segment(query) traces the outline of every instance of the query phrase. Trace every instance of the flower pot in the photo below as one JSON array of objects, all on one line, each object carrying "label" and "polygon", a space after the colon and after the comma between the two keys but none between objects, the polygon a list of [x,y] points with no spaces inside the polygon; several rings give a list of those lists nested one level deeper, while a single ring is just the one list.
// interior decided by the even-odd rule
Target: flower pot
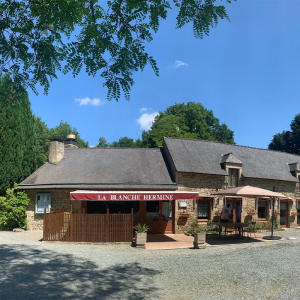
[{"label": "flower pot", "polygon": [[135,245],[138,246],[144,246],[146,244],[147,238],[147,232],[141,233],[140,233],[136,231],[135,232]]},{"label": "flower pot", "polygon": [[206,237],[206,233],[204,232],[195,232],[194,235],[194,248],[197,249],[201,249],[206,248],[205,243]]},{"label": "flower pot", "polygon": [[292,211],[291,216],[295,217],[299,214],[297,212],[293,212]]},{"label": "flower pot", "polygon": [[280,212],[275,212],[274,215],[276,216],[280,216]]},{"label": "flower pot", "polygon": [[248,212],[247,215],[252,216],[253,216],[257,213],[255,212]]},{"label": "flower pot", "polygon": [[216,212],[215,215],[219,217],[221,216],[221,212]]},{"label": "flower pot", "polygon": [[181,213],[180,216],[184,218],[188,218],[190,215],[190,213]]}]

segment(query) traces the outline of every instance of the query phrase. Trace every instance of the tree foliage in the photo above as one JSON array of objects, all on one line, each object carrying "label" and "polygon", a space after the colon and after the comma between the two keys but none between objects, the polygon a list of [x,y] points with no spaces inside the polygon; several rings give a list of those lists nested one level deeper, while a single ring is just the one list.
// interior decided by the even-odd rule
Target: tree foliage
[{"label": "tree foliage", "polygon": [[217,141],[227,143],[234,144],[234,133],[228,128],[226,124],[220,124],[219,119],[214,116],[212,111],[205,108],[201,103],[190,102],[186,103],[176,104],[167,108],[165,112],[160,112],[153,123],[151,128],[148,133],[144,133],[143,139],[143,143],[151,147],[158,147],[162,145],[163,137],[174,137]]},{"label": "tree foliage", "polygon": [[27,92],[23,89],[16,89],[15,85],[7,75],[0,79],[0,194],[4,194],[5,190],[13,186],[14,182],[20,182],[36,170],[36,140],[34,132],[34,117],[33,117]]},{"label": "tree foliage", "polygon": [[295,154],[300,155],[300,114],[297,114],[290,124],[291,130],[292,131],[284,131],[280,133],[274,135],[272,140],[268,147],[270,150],[274,150]]},{"label": "tree foliage", "polygon": [[10,189],[7,189],[5,197],[0,197],[0,230],[10,230],[14,228],[22,228],[26,229],[27,226],[26,209],[29,203],[29,199],[24,191],[18,191],[18,185],[14,183],[14,187]]},{"label": "tree foliage", "polygon": [[107,143],[105,138],[101,137],[99,139],[99,144],[95,147],[108,147],[149,148],[154,148],[162,146],[163,137],[172,137],[207,140],[212,141],[217,141],[226,143],[235,144],[234,139],[234,133],[228,128],[226,124],[220,124],[219,119],[214,116],[212,111],[205,108],[201,103],[190,102],[186,103],[176,104],[167,108],[165,112],[161,112],[156,117],[149,131],[142,131],[142,139],[137,139],[135,142],[132,138],[123,137],[118,140],[111,143]]},{"label": "tree foliage", "polygon": [[75,134],[77,138],[78,146],[80,148],[84,148],[88,147],[88,141],[83,140],[80,135],[76,128],[74,128],[67,122],[60,121],[59,125],[53,128],[49,129],[47,125],[42,121],[40,117],[35,117],[35,132],[37,144],[36,150],[37,164],[37,168],[38,168],[48,161],[49,149],[49,144],[51,140],[55,138],[65,140],[68,134]]},{"label": "tree foliage", "polygon": [[[158,31],[161,19],[166,19],[168,10],[171,9],[171,4],[165,0],[113,0],[105,2],[94,0],[2,0],[0,6],[0,74],[9,73],[18,86],[28,86],[36,93],[36,85],[39,83],[47,94],[51,82],[60,70],[65,74],[71,71],[74,77],[83,69],[90,75],[95,76],[99,74],[104,80],[104,85],[108,91],[108,99],[120,99],[122,89],[127,100],[128,98],[133,81],[132,74],[136,71],[143,70],[149,63],[157,76],[159,72],[155,59],[147,53],[145,47],[146,43],[151,42],[153,33]],[[225,7],[216,4],[217,0],[173,0],[175,6],[178,10],[176,28],[180,28],[189,23],[193,23],[193,31],[196,38],[203,38],[203,34],[208,35],[211,27],[216,27],[220,19],[229,20]],[[224,0],[230,4],[231,0]]]},{"label": "tree foliage", "polygon": [[78,144],[78,148],[87,148],[88,146],[88,142],[83,140],[80,135],[76,128],[71,126],[68,122],[66,122],[60,121],[60,123],[59,125],[55,127],[50,129],[52,139],[55,138],[63,140],[65,140],[68,134],[75,134]]},{"label": "tree foliage", "polygon": [[40,117],[35,117],[35,125],[36,145],[36,150],[37,168],[38,168],[44,164],[48,159],[49,144],[51,137],[51,132],[47,125],[42,121]]}]

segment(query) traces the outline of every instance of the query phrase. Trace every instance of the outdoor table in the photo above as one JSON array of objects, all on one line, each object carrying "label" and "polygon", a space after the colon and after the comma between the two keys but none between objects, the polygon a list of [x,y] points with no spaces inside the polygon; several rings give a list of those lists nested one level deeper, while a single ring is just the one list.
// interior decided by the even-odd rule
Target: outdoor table
[{"label": "outdoor table", "polygon": [[249,225],[248,223],[234,222],[212,222],[212,224],[218,226],[219,228],[219,237],[221,237],[222,229],[223,226],[225,229],[225,237],[226,235],[226,229],[229,228],[236,228],[240,227],[241,229],[241,234],[243,237],[244,232],[243,228],[248,226]]}]

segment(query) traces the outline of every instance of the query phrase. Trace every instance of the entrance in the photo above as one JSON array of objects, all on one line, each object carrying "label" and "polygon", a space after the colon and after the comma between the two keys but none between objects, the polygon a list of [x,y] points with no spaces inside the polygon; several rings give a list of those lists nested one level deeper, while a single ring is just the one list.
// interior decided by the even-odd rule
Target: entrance
[{"label": "entrance", "polygon": [[280,227],[282,228],[289,227],[288,224],[289,208],[289,202],[282,202],[281,200],[280,205]]},{"label": "entrance", "polygon": [[140,201],[140,223],[143,224],[145,223],[149,228],[148,233],[151,234],[173,234],[173,226],[174,202],[176,201]]},{"label": "entrance", "polygon": [[239,198],[227,198],[226,201],[226,205],[229,204],[230,204],[230,207],[229,207],[231,211],[231,219],[230,217],[229,222],[236,222],[236,212],[235,207],[236,209],[236,203],[239,203],[240,208],[242,204],[242,200]]},{"label": "entrance", "polygon": [[82,211],[91,214],[106,214],[108,207],[111,214],[122,214],[131,213],[131,209],[133,208],[134,215],[133,216],[133,224],[135,227],[138,223],[142,224],[146,224],[149,228],[148,234],[172,234],[173,232],[174,205],[175,201],[166,201],[161,201],[82,201]]},{"label": "entrance", "polygon": [[300,201],[298,198],[297,203],[297,213],[298,211],[297,220],[297,224],[299,227],[300,223]]}]

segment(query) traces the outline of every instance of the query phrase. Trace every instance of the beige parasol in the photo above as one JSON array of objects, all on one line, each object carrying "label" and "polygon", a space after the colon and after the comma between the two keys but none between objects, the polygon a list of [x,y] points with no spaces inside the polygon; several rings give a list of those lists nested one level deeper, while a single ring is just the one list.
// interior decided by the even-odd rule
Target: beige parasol
[{"label": "beige parasol", "polygon": [[273,192],[268,190],[255,187],[254,187],[247,185],[248,186],[244,186],[233,188],[231,188],[217,192],[211,193],[213,195],[219,195],[234,196],[249,197],[253,197],[257,198],[262,197],[277,197],[286,198],[286,196],[280,193]]}]

